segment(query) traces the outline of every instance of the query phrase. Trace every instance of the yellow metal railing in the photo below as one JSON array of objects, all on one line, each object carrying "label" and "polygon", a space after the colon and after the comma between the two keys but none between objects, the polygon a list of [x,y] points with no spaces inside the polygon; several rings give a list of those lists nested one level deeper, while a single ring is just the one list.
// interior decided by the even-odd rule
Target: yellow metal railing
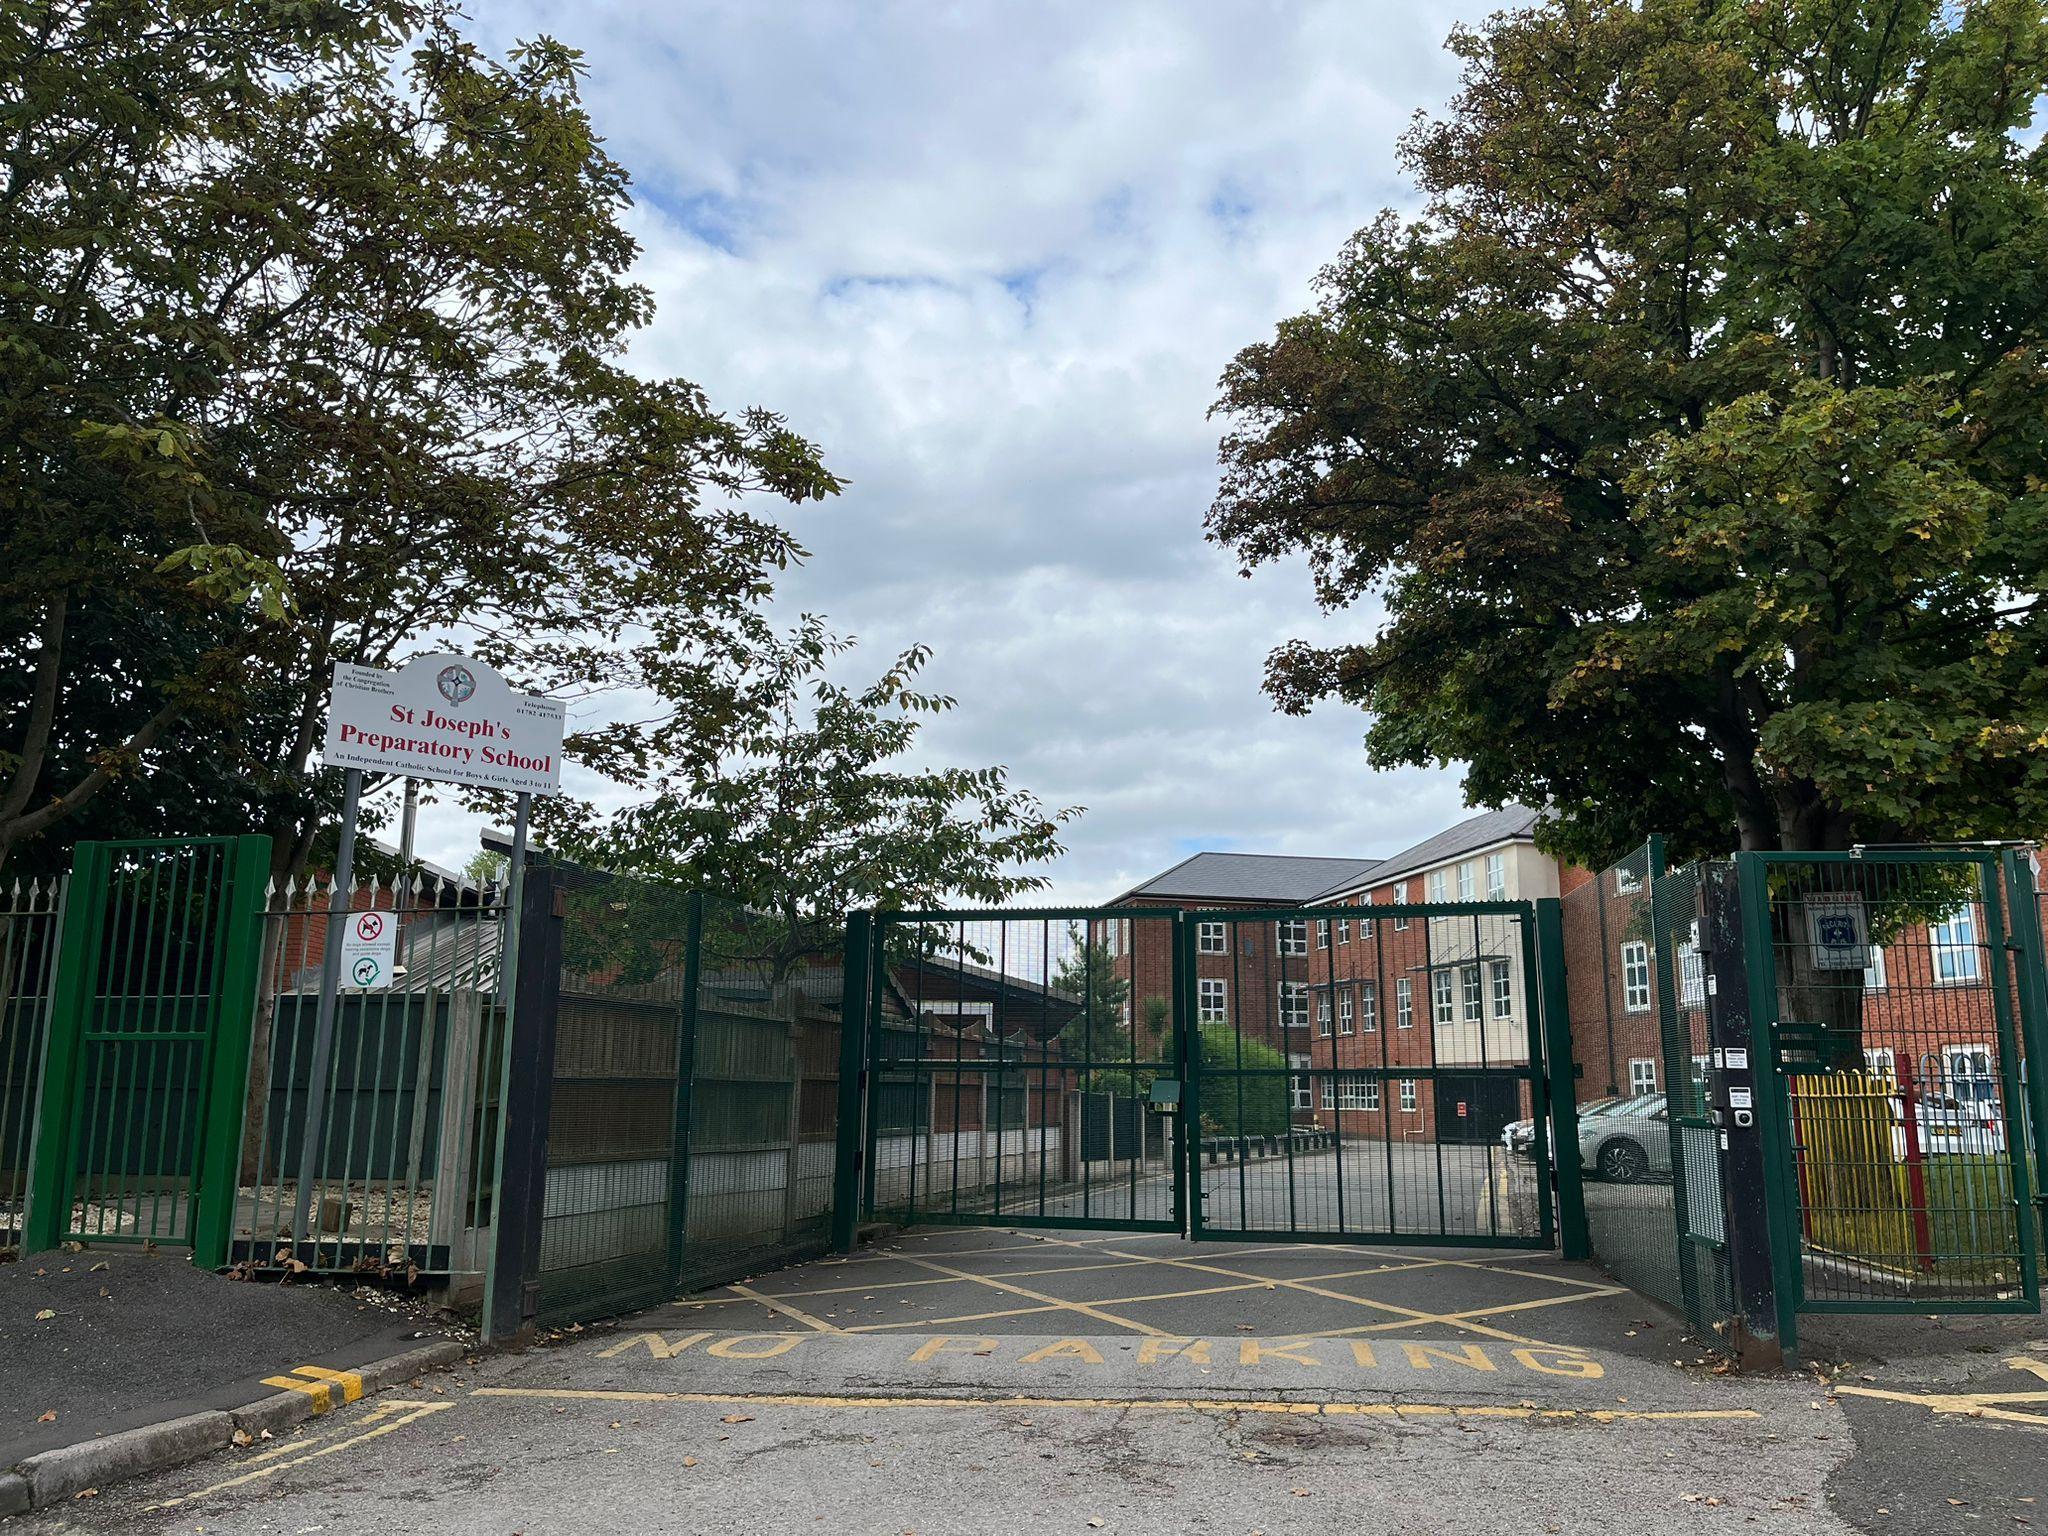
[{"label": "yellow metal railing", "polygon": [[1797,1164],[1805,1234],[1809,1244],[1888,1268],[1911,1272],[1932,1268],[1933,1252],[1920,1138],[1912,1121],[1914,1099],[1889,1074],[1847,1070],[1792,1076],[1791,1082]]}]

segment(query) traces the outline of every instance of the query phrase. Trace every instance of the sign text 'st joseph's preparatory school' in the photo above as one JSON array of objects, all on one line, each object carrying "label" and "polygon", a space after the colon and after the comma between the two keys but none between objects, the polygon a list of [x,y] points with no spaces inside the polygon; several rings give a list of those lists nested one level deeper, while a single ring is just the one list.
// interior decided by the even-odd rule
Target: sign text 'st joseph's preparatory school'
[{"label": "sign text 'st joseph's preparatory school'", "polygon": [[439,654],[418,657],[396,672],[342,663],[336,665],[323,756],[327,765],[518,792],[558,793],[565,705],[559,700],[516,692],[492,670],[460,656]]}]

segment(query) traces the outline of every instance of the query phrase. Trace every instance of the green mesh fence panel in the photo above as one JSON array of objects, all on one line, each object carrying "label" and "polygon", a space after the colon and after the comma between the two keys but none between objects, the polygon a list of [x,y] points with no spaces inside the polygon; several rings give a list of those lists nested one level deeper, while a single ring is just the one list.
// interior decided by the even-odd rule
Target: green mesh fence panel
[{"label": "green mesh fence panel", "polygon": [[1589,1239],[1595,1259],[1619,1279],[1682,1312],[1698,1338],[1711,1343],[1730,1308],[1715,1132],[1705,1113],[1703,1078],[1708,1049],[1705,987],[1697,940],[1698,869],[1664,873],[1655,844],[1648,844],[1562,898],[1573,1053],[1580,1066],[1578,1093]]},{"label": "green mesh fence panel", "polygon": [[835,1142],[840,1011],[840,962],[780,923],[724,899],[653,881],[562,870],[564,924],[540,1269],[540,1318],[555,1324],[627,1311],[824,1246],[828,1233]]}]

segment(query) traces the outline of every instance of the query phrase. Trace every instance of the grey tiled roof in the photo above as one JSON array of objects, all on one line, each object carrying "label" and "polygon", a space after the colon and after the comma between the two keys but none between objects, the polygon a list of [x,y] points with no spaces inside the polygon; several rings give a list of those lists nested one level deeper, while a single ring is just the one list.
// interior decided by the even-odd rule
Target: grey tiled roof
[{"label": "grey tiled roof", "polygon": [[[1466,819],[1380,862],[1369,874],[1370,883],[1377,884],[1438,865],[1459,855],[1514,839],[1531,837],[1540,813],[1528,807],[1511,805]],[[1320,897],[1334,897],[1358,890],[1367,881],[1348,876],[1331,883],[1315,894]]]},{"label": "grey tiled roof", "polygon": [[1305,901],[1337,883],[1354,884],[1370,875],[1380,861],[1368,859],[1201,852],[1127,892],[1119,901],[1138,897],[1295,903]]}]

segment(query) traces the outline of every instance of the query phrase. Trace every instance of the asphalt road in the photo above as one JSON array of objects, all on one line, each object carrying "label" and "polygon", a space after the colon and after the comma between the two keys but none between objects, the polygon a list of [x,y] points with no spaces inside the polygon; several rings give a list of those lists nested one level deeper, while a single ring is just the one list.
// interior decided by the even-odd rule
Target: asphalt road
[{"label": "asphalt road", "polygon": [[285,1441],[234,1451],[10,1526],[29,1532],[546,1532],[1122,1533],[1791,1532],[2024,1530],[2048,1487],[2048,1417],[2019,1402],[1973,1418],[1972,1400],[2048,1388],[1999,1352],[2033,1347],[2006,1328],[1967,1334],[1966,1360],[1942,1343],[1823,1382],[1809,1376],[1740,1379],[1714,1374],[1669,1319],[1592,1269],[1532,1253],[1188,1242],[1147,1235],[981,1229],[917,1231],[843,1260],[797,1266],[341,1409]]}]

